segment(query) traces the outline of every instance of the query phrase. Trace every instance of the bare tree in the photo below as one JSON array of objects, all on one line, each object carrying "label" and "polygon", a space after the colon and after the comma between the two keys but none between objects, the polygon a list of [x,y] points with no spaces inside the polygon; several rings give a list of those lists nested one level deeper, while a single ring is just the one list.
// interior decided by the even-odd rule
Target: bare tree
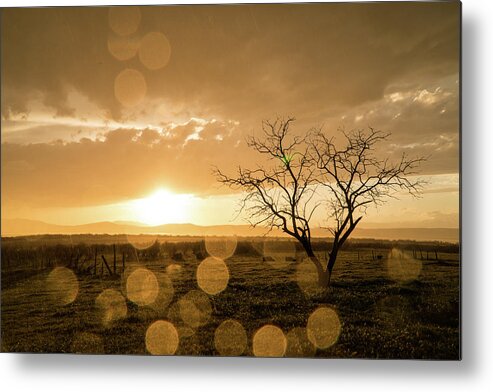
[{"label": "bare tree", "polygon": [[330,230],[333,236],[332,247],[327,261],[328,283],[330,283],[330,278],[340,249],[362,219],[368,207],[381,205],[389,198],[395,197],[397,192],[404,191],[415,197],[419,196],[423,183],[420,179],[412,178],[420,164],[424,161],[423,157],[409,158],[403,153],[397,162],[390,162],[389,158],[379,159],[375,153],[375,146],[389,138],[390,134],[369,128],[367,132],[360,130],[352,131],[348,133],[341,131],[345,141],[344,146],[338,149],[333,138],[329,138],[320,130],[315,132],[310,142],[311,146],[310,153],[318,169],[317,176],[320,185],[329,191],[328,201],[330,218],[334,220],[334,226]]},{"label": "bare tree", "polygon": [[[244,193],[238,213],[246,216],[252,226],[262,225],[272,229],[277,228],[299,241],[310,259],[317,268],[320,286],[328,286],[339,250],[361,220],[368,205],[381,203],[400,189],[405,189],[415,196],[419,193],[421,182],[407,179],[423,158],[409,160],[403,155],[400,163],[391,165],[387,160],[379,160],[374,157],[374,144],[387,139],[388,135],[371,129],[369,133],[361,131],[345,134],[347,145],[342,149],[337,149],[332,139],[328,138],[321,130],[311,132],[303,136],[291,136],[290,127],[295,118],[290,118],[273,121],[263,121],[262,126],[263,134],[261,138],[249,137],[247,141],[248,146],[268,158],[269,168],[259,165],[254,169],[238,168],[236,177],[229,177],[216,167],[214,171],[218,181]],[[330,230],[334,236],[333,245],[326,264],[321,262],[312,249],[310,222],[314,213],[323,203],[329,207],[329,215],[335,219],[335,227]],[[320,188],[330,192],[320,193]]]},{"label": "bare tree", "polygon": [[322,204],[313,201],[317,185],[316,168],[309,154],[310,145],[308,141],[308,135],[303,137],[297,136],[291,137],[289,130],[294,118],[264,121],[262,127],[263,134],[261,138],[251,137],[247,138],[247,145],[256,151],[266,156],[270,164],[268,168],[259,165],[254,169],[238,168],[236,177],[229,177],[216,168],[214,171],[219,182],[227,185],[234,189],[242,191],[245,195],[241,201],[239,212],[244,214],[252,226],[264,225],[272,229],[276,228],[295,238],[302,245],[308,256],[316,266],[321,278],[324,274],[323,267],[314,254],[311,241],[310,221],[315,211]]}]

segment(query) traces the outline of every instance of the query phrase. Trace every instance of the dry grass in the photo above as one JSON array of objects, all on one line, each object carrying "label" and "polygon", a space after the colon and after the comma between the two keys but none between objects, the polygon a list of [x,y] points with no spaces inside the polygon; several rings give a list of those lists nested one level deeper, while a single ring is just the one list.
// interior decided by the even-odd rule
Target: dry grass
[{"label": "dry grass", "polygon": [[[380,260],[371,261],[371,250],[360,251],[360,261],[356,252],[343,252],[336,266],[332,286],[328,291],[307,297],[296,282],[296,261],[289,262],[285,268],[279,269],[257,257],[233,257],[227,260],[230,273],[229,284],[223,292],[210,297],[213,308],[212,317],[208,324],[181,336],[176,355],[217,355],[214,345],[214,331],[222,321],[232,317],[241,322],[247,332],[248,344],[245,354],[252,355],[252,336],[263,324],[276,324],[286,333],[294,327],[305,327],[309,316],[319,305],[328,305],[336,310],[343,325],[337,344],[329,348],[315,352],[317,357],[368,358],[458,359],[460,355],[459,320],[459,263],[457,254],[439,254],[441,261],[423,261],[421,271],[417,279],[404,283],[395,282],[389,276],[386,255]],[[195,277],[198,260],[181,261],[182,270],[172,275],[174,295],[170,305],[138,306],[127,300],[128,313],[126,318],[106,328],[98,321],[95,306],[96,297],[106,288],[122,289],[120,277],[95,277],[91,275],[79,276],[79,292],[75,302],[61,307],[51,301],[46,284],[47,271],[5,286],[2,292],[2,352],[73,352],[123,354],[146,354],[145,333],[151,322],[160,319],[171,319],[178,300],[191,289],[198,289]],[[145,263],[152,272],[165,274],[171,260]]]}]

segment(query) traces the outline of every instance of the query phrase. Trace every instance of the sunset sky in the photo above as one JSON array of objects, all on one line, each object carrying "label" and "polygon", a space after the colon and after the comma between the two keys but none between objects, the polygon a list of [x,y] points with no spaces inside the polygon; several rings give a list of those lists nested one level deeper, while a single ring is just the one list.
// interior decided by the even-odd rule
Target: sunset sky
[{"label": "sunset sky", "polygon": [[[261,120],[290,115],[296,117],[293,131],[301,134],[316,126],[335,136],[338,128],[350,129],[372,127],[393,133],[386,153],[430,156],[422,168],[422,177],[428,181],[421,199],[415,200],[404,196],[376,210],[369,210],[363,225],[370,227],[459,227],[459,2],[416,3],[202,6],[161,6],[157,7],[2,9],[1,55],[2,219],[25,218],[60,224],[78,224],[102,221],[137,221],[148,224],[191,222],[200,225],[246,223],[240,219],[232,221],[239,196],[218,185],[211,171],[213,164],[232,174],[238,164],[251,168],[259,158],[246,147],[245,136],[260,133]],[[315,224],[323,223],[324,213],[314,217]]]}]

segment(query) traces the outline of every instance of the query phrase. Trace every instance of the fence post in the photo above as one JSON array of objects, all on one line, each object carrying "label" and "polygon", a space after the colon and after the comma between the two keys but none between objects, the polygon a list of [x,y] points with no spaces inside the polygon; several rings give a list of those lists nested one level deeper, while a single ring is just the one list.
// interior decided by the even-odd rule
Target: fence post
[{"label": "fence post", "polygon": [[116,276],[116,244],[113,244],[113,253],[114,257],[113,264],[113,272]]},{"label": "fence post", "polygon": [[[101,255],[102,261],[103,259],[104,267],[105,265],[108,271],[109,275],[113,275],[112,274],[111,270],[106,260],[104,255]],[[103,276],[104,274],[104,272],[103,265],[102,263],[102,267],[101,270]]]},{"label": "fence post", "polygon": [[94,275],[98,274],[97,273],[97,246],[95,246],[94,264]]}]

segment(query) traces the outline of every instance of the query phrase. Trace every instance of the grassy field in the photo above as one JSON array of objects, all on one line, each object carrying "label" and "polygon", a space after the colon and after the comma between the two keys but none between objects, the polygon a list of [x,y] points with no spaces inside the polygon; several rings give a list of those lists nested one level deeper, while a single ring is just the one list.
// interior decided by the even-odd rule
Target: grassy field
[{"label": "grassy field", "polygon": [[[254,355],[253,335],[264,325],[275,325],[283,331],[287,344],[284,356],[306,356],[348,358],[458,359],[460,355],[459,317],[460,313],[459,283],[460,265],[458,253],[438,253],[438,260],[414,260],[410,251],[389,251],[367,248],[342,252],[336,265],[331,286],[328,290],[319,291],[311,283],[311,267],[290,257],[233,256],[225,260],[229,276],[225,289],[213,295],[203,293],[196,279],[199,261],[192,258],[174,262],[170,257],[157,260],[128,262],[124,274],[111,276],[79,274],[74,282],[70,280],[62,289],[54,286],[52,269],[40,270],[7,284],[3,276],[1,302],[2,352],[35,352],[137,354],[148,354],[150,350],[145,340],[149,327],[157,320],[168,320],[177,331],[178,339],[175,355],[219,355],[214,332],[224,320],[235,319],[246,332],[246,343],[241,355]],[[307,322],[314,311],[321,306],[335,310],[340,324],[335,343],[326,348],[316,348],[307,337]],[[156,299],[150,303],[129,300],[128,276],[140,267],[152,272],[159,287]],[[105,290],[124,299],[105,301],[101,295]],[[74,301],[59,295],[72,290]],[[140,287],[135,293],[146,296],[150,291]],[[196,319],[192,322],[186,318],[187,312]],[[192,307],[184,310],[185,303]]]}]

